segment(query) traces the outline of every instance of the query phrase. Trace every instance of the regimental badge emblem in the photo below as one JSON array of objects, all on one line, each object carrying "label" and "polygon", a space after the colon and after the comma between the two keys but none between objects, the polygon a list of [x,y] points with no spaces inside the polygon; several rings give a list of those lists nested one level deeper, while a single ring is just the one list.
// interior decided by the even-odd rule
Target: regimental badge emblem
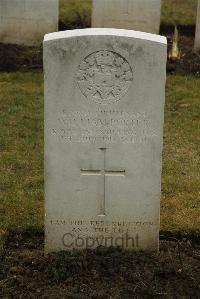
[{"label": "regimental badge emblem", "polygon": [[118,53],[106,50],[101,50],[93,53],[89,55],[80,63],[77,75],[78,86],[85,97],[99,104],[110,104],[121,99],[125,94],[128,90],[133,80],[133,73],[131,67],[126,59],[119,54]]}]

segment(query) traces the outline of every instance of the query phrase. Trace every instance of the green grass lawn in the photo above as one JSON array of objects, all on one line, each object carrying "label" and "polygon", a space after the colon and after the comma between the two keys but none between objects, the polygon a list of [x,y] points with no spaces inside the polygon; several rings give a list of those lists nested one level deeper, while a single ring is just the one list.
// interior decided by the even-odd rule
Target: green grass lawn
[{"label": "green grass lawn", "polygon": [[[44,217],[43,186],[43,78],[41,73],[0,73],[0,124],[1,128],[0,143],[0,231],[1,242],[8,231],[43,230]],[[161,214],[161,230],[196,232],[200,227],[198,220],[200,205],[198,188],[200,184],[199,172],[200,166],[200,157],[197,152],[200,142],[200,131],[199,124],[200,106],[199,102],[200,94],[200,78],[175,76],[171,75],[167,77],[165,120],[164,143],[162,191]]]},{"label": "green grass lawn", "polygon": [[[191,25],[196,23],[197,0],[162,0],[161,23],[164,24],[184,24]],[[60,0],[60,20],[67,24],[70,23],[75,23],[79,22],[81,24],[86,27],[90,25],[92,0]]]},{"label": "green grass lawn", "polygon": [[25,230],[41,228],[43,224],[43,92],[42,75],[35,73],[0,73],[0,125],[1,129],[0,146],[0,234],[3,238],[7,230]]},{"label": "green grass lawn", "polygon": [[79,23],[83,25],[83,27],[90,27],[91,18],[92,4],[92,0],[59,0],[60,8],[60,20],[67,24],[70,24]]},{"label": "green grass lawn", "polygon": [[163,164],[162,191],[161,214],[161,228],[165,230],[194,231],[200,229],[200,170],[200,124],[199,120],[200,112],[200,78],[175,76],[168,76],[167,80],[166,95],[165,118],[164,141]]},{"label": "green grass lawn", "polygon": [[188,25],[192,25],[196,24],[196,22],[197,0],[162,0],[162,4],[161,21],[162,24],[177,24]]}]

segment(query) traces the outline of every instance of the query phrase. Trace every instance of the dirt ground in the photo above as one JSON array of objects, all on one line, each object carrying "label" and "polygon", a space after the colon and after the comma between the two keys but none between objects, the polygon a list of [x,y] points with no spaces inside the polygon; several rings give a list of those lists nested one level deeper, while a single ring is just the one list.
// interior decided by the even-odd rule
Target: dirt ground
[{"label": "dirt ground", "polygon": [[[179,33],[179,38],[178,45],[180,52],[180,60],[176,60],[174,61],[168,57],[167,64],[167,72],[169,73],[185,75],[187,74],[191,74],[195,75],[200,76],[200,50],[198,53],[193,51],[194,43],[194,28],[191,26],[183,26],[179,28],[178,27]],[[168,47],[168,54],[172,47],[173,33],[173,27],[162,27],[161,30],[161,34],[166,36],[167,37]]]},{"label": "dirt ground", "polygon": [[[42,70],[42,46],[38,47],[25,47],[17,45],[8,45],[0,44],[0,71],[29,71]],[[194,33],[195,29],[194,26],[182,26],[178,28],[179,30],[179,48],[181,52],[181,56],[180,60],[174,61],[168,59],[167,66],[167,72],[175,74],[191,74],[195,75],[200,76],[200,52],[194,53],[193,49],[194,41]],[[168,52],[170,51],[172,44],[172,39],[174,27],[170,26],[162,26],[160,35],[161,34],[166,36],[168,41]],[[59,28],[63,30],[74,28],[63,27],[61,23]],[[75,26],[78,27],[78,25]]]},{"label": "dirt ground", "polygon": [[44,237],[42,232],[38,233],[15,234],[11,234],[8,240],[6,249],[0,267],[0,298],[7,298],[81,298],[151,298],[177,298],[185,296],[184,298],[200,298],[200,248],[197,242],[184,238],[181,240],[171,237],[166,240],[161,240],[159,254],[147,253],[136,253],[126,252],[116,249],[106,249],[100,248],[95,251],[88,251],[81,253],[75,252],[71,254],[67,253],[53,254],[45,256],[43,252],[43,243]]}]

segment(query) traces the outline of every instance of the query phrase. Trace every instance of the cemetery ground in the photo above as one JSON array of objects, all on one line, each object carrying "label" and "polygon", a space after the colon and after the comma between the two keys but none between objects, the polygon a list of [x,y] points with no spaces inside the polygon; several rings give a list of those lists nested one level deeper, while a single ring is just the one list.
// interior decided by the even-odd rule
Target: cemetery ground
[{"label": "cemetery ground", "polygon": [[[178,24],[180,41],[179,45],[182,54],[180,61],[168,61],[168,70],[166,94],[164,140],[162,183],[160,249],[159,254],[124,252],[118,249],[106,249],[100,248],[95,251],[76,252],[44,255],[44,238],[43,227],[44,223],[43,166],[43,75],[41,71],[42,63],[42,48],[24,47],[0,44],[1,71],[0,76],[0,124],[1,128],[0,145],[0,298],[113,298],[192,297],[196,298],[200,296],[199,285],[200,268],[199,263],[199,230],[200,226],[199,213],[200,206],[199,195],[199,177],[200,161],[199,148],[200,136],[199,123],[200,107],[199,103],[200,93],[200,80],[199,76],[200,62],[200,55],[192,52],[193,47],[196,0],[163,0],[161,23],[161,33],[167,34],[169,46],[171,45],[174,22]],[[86,0],[86,5],[80,5],[82,0],[71,0],[60,0],[60,29],[84,28],[90,26],[91,0]]]},{"label": "cemetery ground", "polygon": [[43,204],[43,76],[41,72],[14,72],[0,74],[1,140],[0,179],[1,189],[0,210],[1,218],[0,222],[1,242],[0,295],[4,298],[34,298],[38,297],[51,298],[132,298],[136,296],[146,297],[163,296],[198,296],[198,281],[200,273],[199,264],[199,211],[200,207],[199,194],[199,180],[200,158],[198,154],[200,137],[199,130],[199,116],[200,112],[199,97],[200,77],[189,75],[182,76],[172,75],[167,76],[162,183],[160,250],[159,254],[147,253],[128,253],[115,249],[101,249],[80,253],[74,252],[70,254],[63,253],[44,256],[43,251],[44,238],[43,233],[44,213]]}]

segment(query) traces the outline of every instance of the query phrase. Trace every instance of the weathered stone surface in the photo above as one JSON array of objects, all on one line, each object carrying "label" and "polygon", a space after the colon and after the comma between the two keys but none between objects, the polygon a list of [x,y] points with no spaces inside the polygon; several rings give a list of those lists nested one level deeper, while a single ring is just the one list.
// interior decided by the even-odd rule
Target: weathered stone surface
[{"label": "weathered stone surface", "polygon": [[195,41],[195,43],[194,47],[196,51],[199,50],[200,50],[200,0],[198,2],[197,10],[196,25]]},{"label": "weathered stone surface", "polygon": [[92,28],[119,28],[135,30],[153,33],[159,33],[160,22],[161,4],[161,0],[100,0],[93,0],[92,19]]},{"label": "weathered stone surface", "polygon": [[46,236],[45,247],[47,252],[76,248],[81,249],[86,247],[94,248],[100,245],[109,246],[120,246],[126,249],[142,250],[154,250],[158,249],[161,171],[163,128],[163,119],[165,95],[166,38],[161,36],[127,30],[109,29],[86,29],[67,31],[45,35],[44,46],[45,92],[45,195],[46,217],[45,224]]},{"label": "weathered stone surface", "polygon": [[3,43],[25,45],[29,46],[40,44],[43,40],[44,34],[51,32],[57,31],[58,25],[58,0],[0,0],[0,42]]}]

